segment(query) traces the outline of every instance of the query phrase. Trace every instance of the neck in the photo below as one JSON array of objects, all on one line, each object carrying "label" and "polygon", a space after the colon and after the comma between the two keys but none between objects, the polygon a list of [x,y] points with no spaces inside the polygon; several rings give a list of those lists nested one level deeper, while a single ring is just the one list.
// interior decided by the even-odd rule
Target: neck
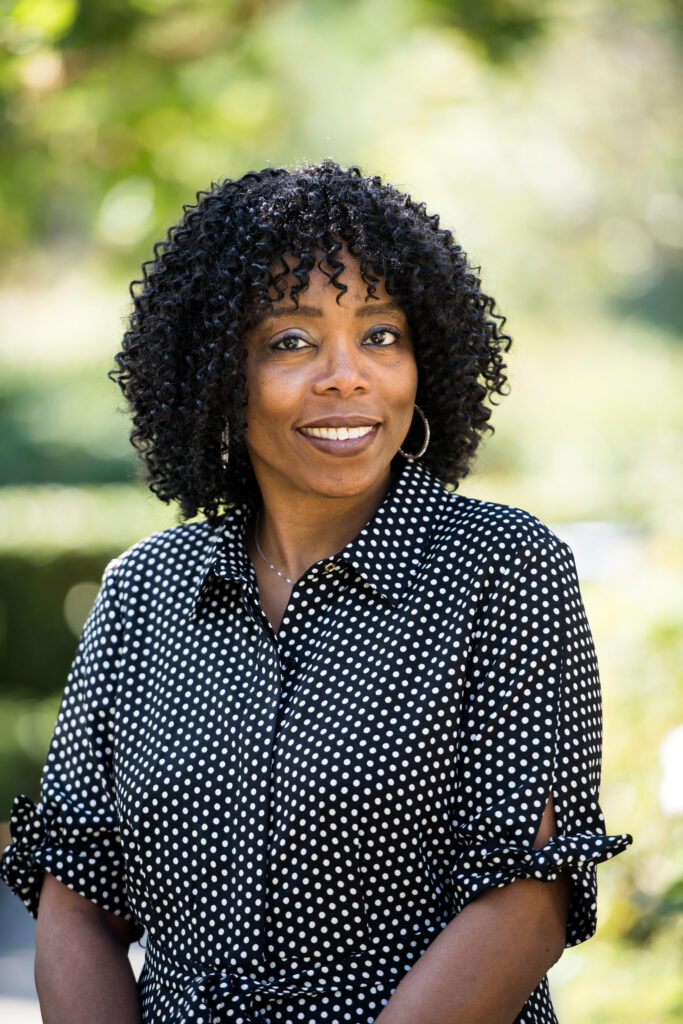
[{"label": "neck", "polygon": [[298,579],[309,566],[336,553],[353,539],[372,518],[384,499],[391,482],[390,470],[376,486],[360,495],[332,498],[306,494],[285,492],[267,487],[261,488],[262,506],[260,511],[258,541],[263,553],[289,579]]}]

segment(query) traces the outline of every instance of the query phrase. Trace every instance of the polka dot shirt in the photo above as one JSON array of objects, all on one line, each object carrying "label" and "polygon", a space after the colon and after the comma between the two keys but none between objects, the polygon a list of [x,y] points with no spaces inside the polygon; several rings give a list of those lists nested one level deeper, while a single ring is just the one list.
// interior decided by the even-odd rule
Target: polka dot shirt
[{"label": "polka dot shirt", "polygon": [[[626,849],[630,835],[606,836],[598,799],[601,747],[601,706],[596,660],[570,549],[531,514],[457,495],[417,462],[404,464],[376,515],[345,549],[311,566],[295,584],[278,633],[274,633],[259,605],[255,574],[243,541],[253,505],[234,506],[216,523],[181,524],[140,542],[109,565],[73,662],[43,775],[39,804],[18,796],[12,815],[13,840],[2,860],[1,875],[35,915],[43,870],[100,906],[133,922],[148,939],[140,993],[144,1024],[372,1024],[407,971],[438,933],[478,894],[525,877],[551,882],[564,872],[572,879],[566,945],[590,938],[596,922],[596,864]],[[530,995],[516,1022],[555,1022],[546,979]],[[532,848],[549,795],[553,796],[558,834],[539,850]]]}]

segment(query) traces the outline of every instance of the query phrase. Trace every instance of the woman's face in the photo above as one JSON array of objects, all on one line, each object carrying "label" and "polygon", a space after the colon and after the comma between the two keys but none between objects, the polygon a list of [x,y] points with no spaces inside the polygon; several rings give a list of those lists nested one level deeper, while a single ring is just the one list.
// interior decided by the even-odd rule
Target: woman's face
[{"label": "woman's face", "polygon": [[346,268],[341,278],[348,290],[336,301],[340,293],[317,267],[310,274],[309,288],[299,294],[298,311],[287,297],[275,303],[269,313],[248,333],[246,373],[248,391],[246,445],[262,494],[270,488],[323,497],[353,497],[388,487],[391,461],[410,428],[417,388],[417,370],[407,318],[381,285],[377,285],[377,300],[369,299],[356,262],[345,249],[341,254]]}]

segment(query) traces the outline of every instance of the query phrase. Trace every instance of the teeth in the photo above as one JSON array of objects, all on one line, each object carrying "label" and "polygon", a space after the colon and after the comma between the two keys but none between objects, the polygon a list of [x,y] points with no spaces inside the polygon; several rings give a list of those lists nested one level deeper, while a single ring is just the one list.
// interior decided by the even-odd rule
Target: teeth
[{"label": "teeth", "polygon": [[370,433],[374,428],[371,426],[360,426],[356,427],[307,427],[301,428],[303,433],[308,435],[325,439],[340,440],[344,440],[363,437]]}]

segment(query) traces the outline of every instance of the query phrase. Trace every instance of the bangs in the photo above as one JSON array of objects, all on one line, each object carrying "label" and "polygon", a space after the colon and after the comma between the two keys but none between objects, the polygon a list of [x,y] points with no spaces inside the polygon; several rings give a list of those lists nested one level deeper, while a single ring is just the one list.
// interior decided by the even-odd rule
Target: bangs
[{"label": "bangs", "polygon": [[319,270],[337,291],[337,304],[348,289],[343,280],[347,265],[344,258],[345,252],[355,261],[361,277],[366,286],[366,297],[370,300],[378,300],[377,287],[381,281],[389,294],[391,289],[386,280],[384,262],[378,253],[372,254],[362,250],[359,239],[348,233],[335,233],[329,228],[325,233],[307,238],[298,233],[290,238],[280,236],[278,245],[268,266],[253,265],[253,277],[251,285],[253,319],[258,320],[269,312],[273,304],[288,298],[296,310],[299,304],[299,295],[308,288],[312,271]]}]

